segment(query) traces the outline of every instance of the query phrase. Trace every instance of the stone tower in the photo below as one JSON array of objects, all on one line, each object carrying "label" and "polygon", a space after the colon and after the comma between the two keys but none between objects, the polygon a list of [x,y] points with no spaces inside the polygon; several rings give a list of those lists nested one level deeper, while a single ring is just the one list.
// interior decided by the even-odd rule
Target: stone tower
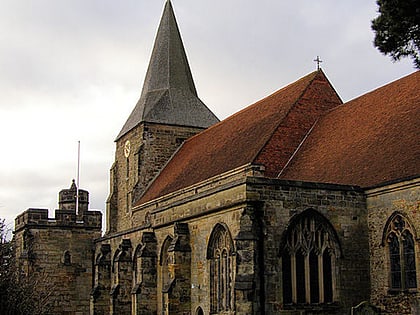
[{"label": "stone tower", "polygon": [[[36,281],[37,285],[35,289],[48,295],[47,306],[50,314],[89,314],[89,296],[92,278],[92,254],[93,240],[101,237],[102,217],[102,212],[88,210],[89,193],[85,190],[77,190],[74,180],[69,189],[62,189],[59,194],[59,209],[55,210],[54,217],[48,218],[48,209],[40,209],[30,208],[19,215],[15,220],[14,242],[18,267],[28,276],[29,281]],[[76,191],[80,192],[79,212],[76,212]]]},{"label": "stone tower", "polygon": [[107,201],[107,233],[118,231],[131,228],[131,207],[143,193],[148,184],[158,173],[184,140],[198,133],[208,127],[218,122],[217,118],[198,97],[172,6],[169,0],[166,3],[156,37],[155,42],[140,98],[116,139],[116,146],[115,161],[111,169],[110,184],[110,194]]}]

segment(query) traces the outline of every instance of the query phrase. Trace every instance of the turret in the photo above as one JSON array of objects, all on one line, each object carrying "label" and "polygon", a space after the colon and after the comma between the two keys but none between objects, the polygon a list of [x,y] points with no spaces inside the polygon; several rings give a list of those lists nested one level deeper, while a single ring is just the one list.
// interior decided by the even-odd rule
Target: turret
[{"label": "turret", "polygon": [[69,189],[64,189],[59,192],[59,199],[58,204],[60,210],[72,210],[76,211],[76,200],[77,194],[79,195],[78,206],[78,210],[77,215],[81,216],[88,211],[89,199],[89,192],[85,190],[79,189],[78,191],[74,178],[71,185]]}]

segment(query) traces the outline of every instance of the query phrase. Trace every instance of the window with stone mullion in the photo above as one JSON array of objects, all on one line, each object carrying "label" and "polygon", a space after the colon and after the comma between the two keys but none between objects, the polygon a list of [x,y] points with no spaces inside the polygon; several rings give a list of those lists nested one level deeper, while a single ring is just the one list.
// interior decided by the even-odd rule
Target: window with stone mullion
[{"label": "window with stone mullion", "polygon": [[407,230],[403,237],[403,247],[404,269],[404,280],[405,288],[408,289],[417,288],[416,281],[416,271],[415,260],[414,245],[414,241],[412,235]]},{"label": "window with stone mullion", "polygon": [[315,213],[315,217],[309,216],[296,221],[287,232],[286,237],[286,245],[283,251],[282,259],[283,283],[283,301],[285,305],[290,304],[303,304],[307,303],[316,304],[333,302],[334,279],[333,268],[333,258],[334,254],[337,250],[331,241],[334,237],[332,232],[328,232],[330,228],[321,218],[317,218]]},{"label": "window with stone mullion", "polygon": [[233,268],[231,259],[233,243],[229,233],[226,228],[219,224],[215,228],[210,238],[208,252],[208,258],[210,261],[210,310],[211,314],[215,314],[229,312],[233,310],[231,300],[232,302],[231,296],[232,292],[231,288],[232,284],[232,276]]},{"label": "window with stone mullion", "polygon": [[[283,274],[284,302],[285,304],[296,303],[300,304],[305,303],[311,303],[313,304],[326,302],[324,303],[332,302],[332,273],[331,258],[326,250],[323,255],[316,254],[312,250],[309,255],[303,255],[302,253],[298,253],[291,258],[290,255],[283,255]],[[295,262],[293,267],[291,261]]]},{"label": "window with stone mullion", "polygon": [[322,271],[323,269],[323,301],[327,303],[333,302],[333,276],[332,271],[333,273],[332,266],[332,258],[328,251],[324,251],[323,256],[322,262],[323,266]]},{"label": "window with stone mullion", "polygon": [[417,288],[416,272],[415,251],[413,235],[410,230],[410,225],[401,215],[397,214],[392,219],[387,226],[387,239],[390,267],[390,285],[392,290],[400,290],[413,289]]},{"label": "window with stone mullion", "polygon": [[402,287],[401,276],[401,272],[400,249],[398,237],[393,233],[389,236],[389,253],[390,257],[391,275],[391,285],[393,289],[401,289]]},{"label": "window with stone mullion", "polygon": [[319,256],[314,253],[312,250],[309,256],[309,261],[310,271],[309,269],[310,277],[310,303],[319,303],[320,299],[320,285],[321,285],[319,277],[320,270],[319,269]]}]

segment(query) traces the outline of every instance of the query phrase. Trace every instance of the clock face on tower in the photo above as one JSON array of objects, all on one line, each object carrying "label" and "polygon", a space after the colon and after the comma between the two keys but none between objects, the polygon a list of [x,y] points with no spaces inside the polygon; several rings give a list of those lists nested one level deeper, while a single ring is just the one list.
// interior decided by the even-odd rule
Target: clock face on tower
[{"label": "clock face on tower", "polygon": [[124,148],[124,154],[127,159],[129,155],[130,155],[131,145],[131,144],[129,140],[128,139],[125,143]]}]

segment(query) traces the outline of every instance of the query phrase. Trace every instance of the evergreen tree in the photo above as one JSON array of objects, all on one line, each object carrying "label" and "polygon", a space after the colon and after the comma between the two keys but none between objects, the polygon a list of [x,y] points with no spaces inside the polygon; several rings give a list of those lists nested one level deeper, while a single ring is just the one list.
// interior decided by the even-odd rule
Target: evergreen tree
[{"label": "evergreen tree", "polygon": [[416,68],[420,69],[420,0],[376,0],[379,7],[379,16],[372,21],[372,28],[375,32],[374,44],[383,54],[391,56],[394,61],[399,60],[404,57],[411,57]]}]

